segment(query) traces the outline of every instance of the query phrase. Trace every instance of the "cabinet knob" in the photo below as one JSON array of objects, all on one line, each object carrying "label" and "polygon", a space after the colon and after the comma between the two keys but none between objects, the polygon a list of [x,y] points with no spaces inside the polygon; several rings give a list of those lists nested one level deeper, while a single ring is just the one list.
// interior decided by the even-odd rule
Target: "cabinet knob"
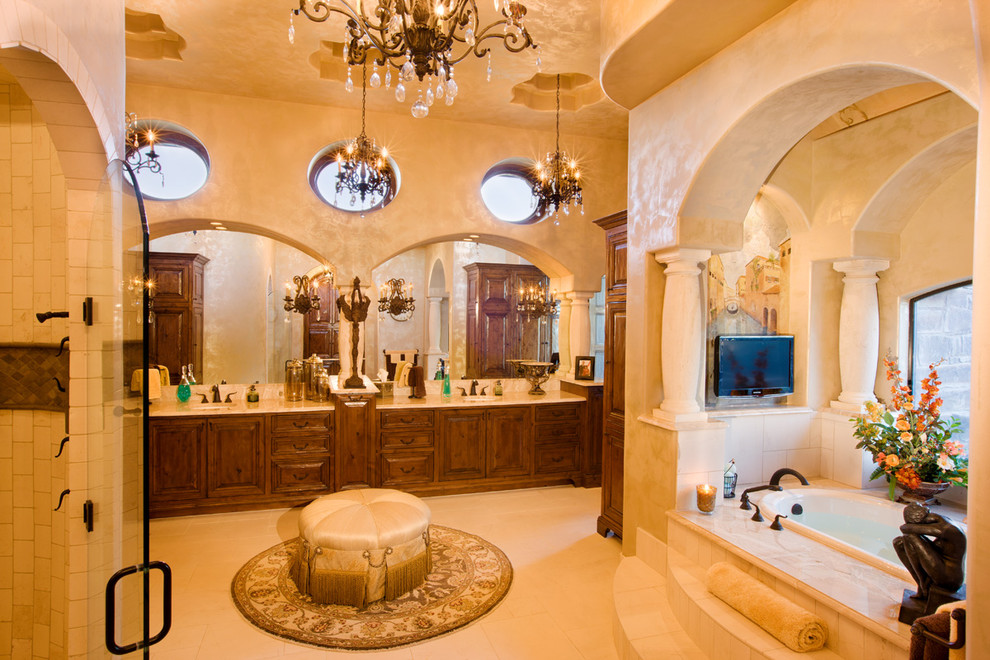
[{"label": "cabinet knob", "polygon": [[401,467],[400,465],[400,471],[404,474],[409,474],[413,472],[414,468],[409,467],[411,468]]}]

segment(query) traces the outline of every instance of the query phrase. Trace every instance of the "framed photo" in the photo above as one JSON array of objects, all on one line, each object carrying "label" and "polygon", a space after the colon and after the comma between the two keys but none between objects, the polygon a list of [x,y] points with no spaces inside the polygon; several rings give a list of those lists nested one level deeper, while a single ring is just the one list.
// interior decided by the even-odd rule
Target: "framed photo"
[{"label": "framed photo", "polygon": [[594,356],[576,356],[575,371],[575,380],[594,380],[594,366],[595,360]]}]

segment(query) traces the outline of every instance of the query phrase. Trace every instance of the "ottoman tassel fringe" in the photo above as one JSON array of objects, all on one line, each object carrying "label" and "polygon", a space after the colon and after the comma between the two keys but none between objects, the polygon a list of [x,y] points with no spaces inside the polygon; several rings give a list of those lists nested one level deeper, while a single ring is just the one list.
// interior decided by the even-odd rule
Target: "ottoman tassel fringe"
[{"label": "ottoman tassel fringe", "polygon": [[423,584],[429,572],[429,552],[426,551],[410,559],[393,566],[386,564],[385,595],[385,600],[392,600]]}]

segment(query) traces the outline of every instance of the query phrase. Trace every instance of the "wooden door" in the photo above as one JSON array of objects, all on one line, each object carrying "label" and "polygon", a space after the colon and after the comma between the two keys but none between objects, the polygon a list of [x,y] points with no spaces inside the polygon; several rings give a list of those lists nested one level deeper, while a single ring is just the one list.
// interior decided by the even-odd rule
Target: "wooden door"
[{"label": "wooden door", "polygon": [[605,421],[621,422],[624,418],[625,354],[626,319],[627,320],[625,302],[618,303],[606,303],[605,322],[605,335],[607,339],[604,348],[604,409]]},{"label": "wooden door", "polygon": [[154,312],[154,323],[149,326],[151,337],[149,349],[149,360],[151,364],[161,364],[169,369],[170,385],[178,385],[181,379],[181,368],[186,363],[186,356],[191,353],[190,320],[190,312],[188,307],[171,308],[173,307],[156,306]]},{"label": "wooden door", "polygon": [[376,404],[374,396],[369,394],[335,394],[334,399],[334,423],[336,431],[335,442],[333,450],[335,458],[335,475],[337,490],[370,487],[374,481],[375,461],[374,442],[376,438]]},{"label": "wooden door", "polygon": [[602,527],[610,529],[618,536],[622,536],[623,505],[624,487],[624,442],[621,430],[613,427],[607,427],[603,438],[603,471],[602,494],[602,518],[599,522],[599,531],[603,533]]},{"label": "wooden door", "polygon": [[512,335],[510,324],[514,317],[514,311],[510,305],[512,280],[510,271],[506,268],[488,267],[480,273],[478,288],[478,298],[477,371],[476,377],[480,378],[507,377],[505,360],[510,357]]},{"label": "wooden door", "polygon": [[268,454],[265,441],[265,416],[226,416],[208,420],[207,427],[208,447],[207,451],[208,461],[207,497],[265,495],[267,480],[265,472]]},{"label": "wooden door", "polygon": [[338,334],[339,312],[336,305],[338,291],[325,279],[320,279],[318,289],[319,307],[304,315],[303,357],[308,357],[315,354],[323,359],[331,375],[339,373],[339,357]]},{"label": "wooden door", "polygon": [[485,453],[486,441],[486,418],[484,410],[467,409],[463,410],[444,410],[440,412],[440,481],[451,480],[481,478],[485,477],[486,457]]},{"label": "wooden door", "polygon": [[522,407],[502,408],[491,408],[487,413],[487,454],[486,459],[487,477],[514,476],[521,476],[530,474],[532,470],[532,432],[531,407]]},{"label": "wooden door", "polygon": [[199,499],[206,496],[206,422],[202,418],[196,419],[171,417],[161,420],[151,420],[149,440],[151,474],[149,487],[152,504],[165,501]]}]

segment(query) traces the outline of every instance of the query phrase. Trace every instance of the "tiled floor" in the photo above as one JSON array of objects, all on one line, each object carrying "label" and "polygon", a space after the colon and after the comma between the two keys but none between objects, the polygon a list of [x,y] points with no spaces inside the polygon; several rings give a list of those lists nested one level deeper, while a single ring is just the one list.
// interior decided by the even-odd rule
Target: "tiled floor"
[{"label": "tiled floor", "polygon": [[[509,556],[514,568],[514,581],[507,598],[488,615],[459,632],[417,645],[385,652],[360,654],[361,658],[397,660],[455,659],[462,660],[615,660],[612,629],[612,581],[620,559],[620,541],[612,537],[604,539],[595,532],[601,489],[561,487],[480,494],[427,498],[435,523],[474,533],[496,544]],[[168,562],[173,570],[174,588],[173,629],[164,641],[152,649],[152,657],[163,659],[249,659],[289,657],[293,659],[359,657],[353,653],[323,651],[274,638],[250,626],[235,609],[228,591],[235,571],[256,553],[297,535],[298,508],[153,520],[151,524],[151,557]]]}]

